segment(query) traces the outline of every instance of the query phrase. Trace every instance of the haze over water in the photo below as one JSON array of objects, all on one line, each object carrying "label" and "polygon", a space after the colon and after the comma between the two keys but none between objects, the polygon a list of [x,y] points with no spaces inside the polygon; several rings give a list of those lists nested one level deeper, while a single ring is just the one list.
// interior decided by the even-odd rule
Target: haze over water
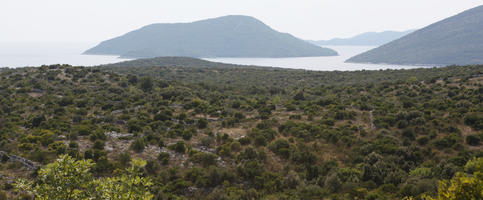
[{"label": "haze over water", "polygon": [[125,61],[127,59],[121,59],[116,56],[112,56],[104,55],[100,56],[96,55],[82,55],[82,52],[96,44],[94,43],[67,43],[53,42],[55,43],[39,42],[19,43],[0,43],[0,67],[8,67],[12,68],[30,66],[37,66],[53,64],[68,64],[76,66],[91,66]]},{"label": "haze over water", "polygon": [[[38,66],[52,64],[68,64],[76,66],[93,66],[124,61],[129,59],[121,59],[117,56],[105,55],[82,55],[81,53],[96,44],[90,43],[0,43],[0,67],[9,67],[13,68],[17,67],[34,66]],[[366,64],[344,63],[344,61],[353,56],[373,48],[376,46],[326,46],[337,51],[340,56],[324,57],[307,57],[285,58],[205,58],[206,60],[218,62],[237,64],[267,66],[286,68],[327,71],[332,71],[337,70],[342,71],[367,70],[392,69],[408,69],[412,68],[429,67],[427,66],[410,66],[382,64]]]}]

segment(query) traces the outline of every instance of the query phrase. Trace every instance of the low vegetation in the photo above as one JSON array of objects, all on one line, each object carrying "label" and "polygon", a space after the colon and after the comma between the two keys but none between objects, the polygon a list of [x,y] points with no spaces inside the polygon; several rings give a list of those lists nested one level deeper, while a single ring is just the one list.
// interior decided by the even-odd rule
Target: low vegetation
[{"label": "low vegetation", "polygon": [[[84,199],[88,198],[107,199],[401,199],[405,198],[468,199],[481,199],[482,175],[483,108],[482,103],[483,66],[456,66],[426,69],[343,72],[319,72],[300,70],[217,65],[209,67],[164,66],[152,63],[145,67],[107,66],[91,68],[54,65],[35,68],[2,69],[0,79],[0,151],[4,152],[0,159],[0,199]],[[12,156],[22,157],[41,166],[39,170],[31,170]],[[71,192],[57,193],[48,188]],[[55,172],[67,172],[60,175]]]}]

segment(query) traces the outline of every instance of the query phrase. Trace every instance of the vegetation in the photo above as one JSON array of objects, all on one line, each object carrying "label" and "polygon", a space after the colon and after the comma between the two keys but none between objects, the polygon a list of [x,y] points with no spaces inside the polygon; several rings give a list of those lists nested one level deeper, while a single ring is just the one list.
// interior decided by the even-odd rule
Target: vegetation
[{"label": "vegetation", "polygon": [[466,164],[465,169],[466,173],[458,172],[450,181],[446,180],[440,181],[437,197],[433,198],[429,196],[423,196],[424,199],[429,200],[453,200],[468,199],[474,200],[483,198],[482,191],[483,193],[483,158],[479,157],[481,158],[471,160]]},{"label": "vegetation", "polygon": [[152,199],[152,195],[148,189],[153,183],[147,178],[139,177],[140,169],[146,165],[146,162],[139,160],[133,160],[132,165],[125,173],[118,177],[94,179],[90,171],[94,164],[89,160],[76,160],[67,155],[62,155],[54,162],[43,167],[39,171],[35,182],[21,179],[17,182],[16,186],[19,190],[32,193],[35,198],[40,200],[49,199],[64,200],[105,199],[128,200],[132,199],[147,200]]},{"label": "vegetation", "polygon": [[[198,59],[188,60],[187,66],[163,66],[163,59],[159,58],[160,63],[144,60],[138,61],[139,67],[105,66],[91,68],[55,65],[32,68],[4,69],[0,74],[0,198],[15,199],[86,199],[357,199],[392,199],[413,198],[468,199],[481,197],[482,124],[483,116],[482,96],[483,66],[456,66],[426,69],[343,72],[325,72],[234,66],[212,63],[208,66],[195,66]],[[30,170],[29,161],[42,166],[39,170]],[[170,58],[182,65],[184,58]],[[141,66],[149,61],[151,66]],[[138,65],[133,62],[123,64]]]}]

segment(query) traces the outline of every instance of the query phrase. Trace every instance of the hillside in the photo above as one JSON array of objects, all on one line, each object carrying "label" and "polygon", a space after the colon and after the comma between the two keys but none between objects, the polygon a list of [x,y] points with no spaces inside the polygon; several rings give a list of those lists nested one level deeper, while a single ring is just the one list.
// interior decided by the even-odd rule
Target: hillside
[{"label": "hillside", "polygon": [[334,56],[338,54],[334,51],[326,48],[322,48],[299,39],[289,34],[277,32],[255,18],[246,16],[226,16],[189,23],[161,24],[152,24],[118,37],[102,42],[98,45],[84,52],[86,54],[99,54],[120,55],[121,57],[138,58],[143,58],[163,56],[209,57],[295,57],[318,56]]},{"label": "hillside", "polygon": [[[29,199],[27,194],[15,191],[13,183],[20,177],[38,181],[41,177],[34,168],[38,166],[47,167],[60,155],[67,154],[76,159],[88,159],[94,162],[89,173],[99,179],[118,175],[129,169],[131,158],[139,158],[148,162],[141,168],[142,176],[152,182],[141,191],[150,191],[156,199],[399,199],[405,196],[435,195],[438,181],[451,179],[457,173],[471,173],[477,159],[482,157],[483,121],[481,95],[483,80],[483,66],[456,66],[428,69],[345,72],[323,72],[240,66],[228,66],[185,58],[158,58],[151,60],[139,60],[123,66],[75,67],[64,65],[55,65],[32,68],[5,69],[0,72],[0,187],[0,193],[5,190],[12,199]],[[201,62],[203,66],[182,67],[182,62],[193,63]],[[132,67],[137,62],[147,66]]]},{"label": "hillside", "polygon": [[379,46],[395,40],[400,38],[416,30],[408,30],[400,32],[396,31],[373,32],[363,33],[350,38],[336,38],[329,40],[320,40],[316,41],[312,40],[311,43],[318,45],[336,45],[359,46]]},{"label": "hillside", "polygon": [[[404,70],[360,71],[314,71],[299,69],[289,69],[272,67],[268,67],[237,65],[206,61],[201,59],[182,57],[156,57],[158,58],[141,59],[99,66],[96,68],[105,71],[124,74],[134,74],[140,76],[149,76],[158,79],[175,81],[183,83],[203,84],[207,84],[213,87],[226,88],[233,88],[257,90],[256,88],[266,91],[272,89],[277,90],[285,88],[310,87],[318,87],[326,85],[335,86],[357,84],[377,84],[389,82],[404,81],[414,77],[418,80],[429,80],[451,76],[461,76],[467,73],[464,69],[462,72],[459,68],[441,68]],[[476,71],[483,74],[482,70]]]},{"label": "hillside", "polygon": [[347,60],[347,62],[364,63],[410,64],[443,65],[452,65],[479,64],[483,63],[483,5],[461,13],[457,15],[438,22],[416,31],[406,36],[382,46],[355,56]]}]

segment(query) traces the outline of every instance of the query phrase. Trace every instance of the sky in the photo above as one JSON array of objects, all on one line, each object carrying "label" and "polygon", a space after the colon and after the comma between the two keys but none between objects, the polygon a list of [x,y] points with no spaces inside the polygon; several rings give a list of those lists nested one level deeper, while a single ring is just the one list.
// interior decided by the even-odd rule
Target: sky
[{"label": "sky", "polygon": [[115,37],[149,24],[156,23],[165,23],[188,22],[227,15],[249,15],[257,18],[278,31],[290,33],[299,38],[317,40],[350,37],[363,32],[392,30],[399,31],[423,27],[466,10],[483,4],[483,0],[289,0],[173,0],[169,1],[165,0],[0,0],[0,42],[98,42]]}]

